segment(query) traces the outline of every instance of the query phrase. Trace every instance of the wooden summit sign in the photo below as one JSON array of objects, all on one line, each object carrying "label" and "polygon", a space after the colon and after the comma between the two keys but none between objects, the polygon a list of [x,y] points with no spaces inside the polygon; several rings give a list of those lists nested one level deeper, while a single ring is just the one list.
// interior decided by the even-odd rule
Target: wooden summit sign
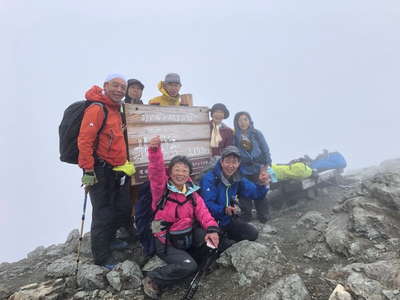
[{"label": "wooden summit sign", "polygon": [[148,161],[147,150],[150,139],[156,136],[160,136],[162,142],[161,146],[166,164],[176,155],[184,155],[188,157],[193,164],[194,174],[197,174],[207,165],[211,155],[210,142],[210,132],[208,111],[208,107],[198,107],[172,106],[166,107],[150,105],[140,105],[126,104],[126,113],[129,154],[130,161],[134,162],[136,170],[136,174],[132,177],[133,184],[137,184],[147,180],[147,171]]}]

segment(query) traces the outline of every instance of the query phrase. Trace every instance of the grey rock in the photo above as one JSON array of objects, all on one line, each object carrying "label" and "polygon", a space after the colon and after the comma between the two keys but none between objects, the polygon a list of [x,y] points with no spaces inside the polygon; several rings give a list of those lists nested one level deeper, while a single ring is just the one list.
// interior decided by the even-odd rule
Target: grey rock
[{"label": "grey rock", "polygon": [[147,272],[155,269],[159,267],[161,267],[167,265],[166,263],[157,256],[153,256],[145,265],[142,269],[142,270]]},{"label": "grey rock", "polygon": [[345,290],[343,286],[339,284],[336,287],[332,293],[329,298],[329,300],[353,300],[353,299],[350,293]]},{"label": "grey rock", "polygon": [[376,280],[371,279],[367,277],[360,273],[354,273],[349,276],[347,280],[346,285],[351,292],[358,297],[362,299],[384,300],[382,293],[382,285]]},{"label": "grey rock", "polygon": [[95,265],[82,264],[79,268],[77,279],[78,286],[83,288],[87,290],[102,289],[106,287],[105,275],[108,271],[108,270],[102,267]]},{"label": "grey rock", "polygon": [[393,300],[400,300],[400,290],[382,290],[382,294],[387,298],[384,299]]},{"label": "grey rock", "polygon": [[121,277],[119,272],[112,270],[106,274],[106,277],[108,282],[115,290],[120,291],[121,291],[122,287]]},{"label": "grey rock", "polygon": [[359,207],[354,207],[352,213],[351,217],[352,225],[353,230],[360,236],[363,236],[371,240],[380,238],[385,237],[385,227],[384,222],[385,216],[376,212]]},{"label": "grey rock", "polygon": [[316,211],[310,211],[305,214],[297,221],[296,225],[298,226],[302,226],[308,229],[312,228],[318,225],[319,224],[323,224],[327,222],[327,220],[323,217],[321,213]]},{"label": "grey rock", "polygon": [[69,276],[71,276],[75,274],[76,266],[77,266],[76,259],[77,259],[76,254],[71,254],[69,255],[56,260],[47,267],[47,276],[55,278]]},{"label": "grey rock", "polygon": [[349,217],[345,214],[340,214],[330,221],[326,230],[325,237],[327,243],[332,251],[345,256],[349,256],[348,246],[351,242],[351,239],[348,230]]},{"label": "grey rock", "polygon": [[45,247],[44,246],[40,246],[36,248],[32,251],[27,254],[27,258],[30,259],[34,259],[39,257],[43,255],[46,251]]},{"label": "grey rock", "polygon": [[364,188],[369,192],[371,196],[377,199],[383,206],[399,211],[400,209],[400,173],[392,173],[380,173],[371,179],[364,182],[363,183]]},{"label": "grey rock", "polygon": [[254,296],[249,299],[253,300],[311,300],[311,297],[301,277],[297,274],[293,274],[279,280],[261,291]]},{"label": "grey rock", "polygon": [[65,287],[64,280],[62,279],[55,279],[57,280],[52,280],[41,283],[37,283],[31,284],[21,287],[19,291],[10,296],[9,300],[33,300],[50,299],[48,300],[57,299],[62,299]]},{"label": "grey rock", "polygon": [[46,248],[46,252],[45,253],[46,256],[55,257],[62,257],[64,254],[64,246],[63,244],[59,244],[57,245],[52,245]]},{"label": "grey rock", "polygon": [[304,253],[304,257],[311,259],[318,259],[328,261],[334,258],[334,257],[329,249],[326,244],[322,243],[317,243],[308,251]]},{"label": "grey rock", "polygon": [[76,252],[78,247],[80,234],[78,230],[79,229],[75,229],[70,232],[64,245],[64,253],[67,255]]},{"label": "grey rock", "polygon": [[258,281],[268,269],[268,278],[273,278],[282,275],[284,266],[287,259],[276,244],[265,246],[255,242],[246,241],[242,241],[235,244],[220,255],[222,256],[216,262],[225,267],[233,266],[239,274],[235,277],[241,287],[251,285],[254,281]]},{"label": "grey rock", "polygon": [[109,272],[106,276],[109,283],[114,289],[118,291],[130,289],[135,289],[141,286],[141,282],[143,275],[141,271],[139,266],[134,262],[127,260],[122,263],[116,266],[113,271]]},{"label": "grey rock", "polygon": [[92,257],[91,246],[91,241],[90,232],[88,232],[84,234],[81,245],[80,250],[81,255],[88,257]]}]

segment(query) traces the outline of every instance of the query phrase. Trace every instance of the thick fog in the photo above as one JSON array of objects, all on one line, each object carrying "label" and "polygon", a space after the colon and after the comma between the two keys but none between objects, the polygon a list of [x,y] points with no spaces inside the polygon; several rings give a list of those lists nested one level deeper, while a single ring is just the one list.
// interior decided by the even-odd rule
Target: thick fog
[{"label": "thick fog", "polygon": [[[80,226],[83,200],[83,192],[80,186],[81,171],[77,166],[60,163],[58,156],[58,126],[65,108],[74,101],[82,99],[86,90],[94,84],[101,84],[108,73],[119,72],[140,80],[145,84],[144,100],[158,95],[157,84],[169,71],[181,74],[183,93],[193,93],[195,105],[208,106],[223,101],[231,111],[230,126],[235,112],[246,110],[253,116],[256,128],[262,130],[270,146],[273,161],[282,163],[306,154],[314,156],[324,148],[341,151],[348,160],[348,168],[353,169],[376,164],[385,159],[400,157],[399,137],[400,23],[400,1],[347,0],[327,1],[224,1],[27,1],[15,0],[0,2],[1,59],[1,100],[2,104],[0,157],[2,162],[0,208],[0,262],[19,260],[37,246],[63,242],[70,231]],[[85,230],[90,229],[90,209],[89,205]]]}]

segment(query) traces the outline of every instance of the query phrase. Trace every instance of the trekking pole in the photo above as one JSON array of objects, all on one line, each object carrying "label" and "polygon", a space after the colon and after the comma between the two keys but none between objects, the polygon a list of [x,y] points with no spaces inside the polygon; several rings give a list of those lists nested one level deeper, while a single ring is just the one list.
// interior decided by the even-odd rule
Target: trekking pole
[{"label": "trekking pole", "polygon": [[88,188],[86,187],[84,187],[84,196],[83,213],[81,219],[81,224],[79,242],[77,252],[77,262],[76,266],[75,275],[77,275],[78,271],[79,264],[80,258],[80,251],[83,238],[83,232],[85,217],[86,208],[87,202],[88,192]]},{"label": "trekking pole", "polygon": [[227,232],[223,232],[219,243],[219,247],[215,249],[209,249],[209,253],[203,266],[199,268],[199,269],[196,273],[192,279],[188,288],[186,291],[185,295],[183,296],[182,300],[192,300],[199,287],[200,283],[200,281],[207,270],[211,265],[218,257],[220,253],[222,243],[224,238]]}]

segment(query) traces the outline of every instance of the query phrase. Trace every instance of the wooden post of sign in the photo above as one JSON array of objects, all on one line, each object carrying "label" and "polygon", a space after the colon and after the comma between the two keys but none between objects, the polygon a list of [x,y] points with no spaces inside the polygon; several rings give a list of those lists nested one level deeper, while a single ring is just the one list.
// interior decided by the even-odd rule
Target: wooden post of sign
[{"label": "wooden post of sign", "polygon": [[193,99],[192,94],[182,94],[180,97],[180,101],[181,105],[186,106],[193,106]]}]

